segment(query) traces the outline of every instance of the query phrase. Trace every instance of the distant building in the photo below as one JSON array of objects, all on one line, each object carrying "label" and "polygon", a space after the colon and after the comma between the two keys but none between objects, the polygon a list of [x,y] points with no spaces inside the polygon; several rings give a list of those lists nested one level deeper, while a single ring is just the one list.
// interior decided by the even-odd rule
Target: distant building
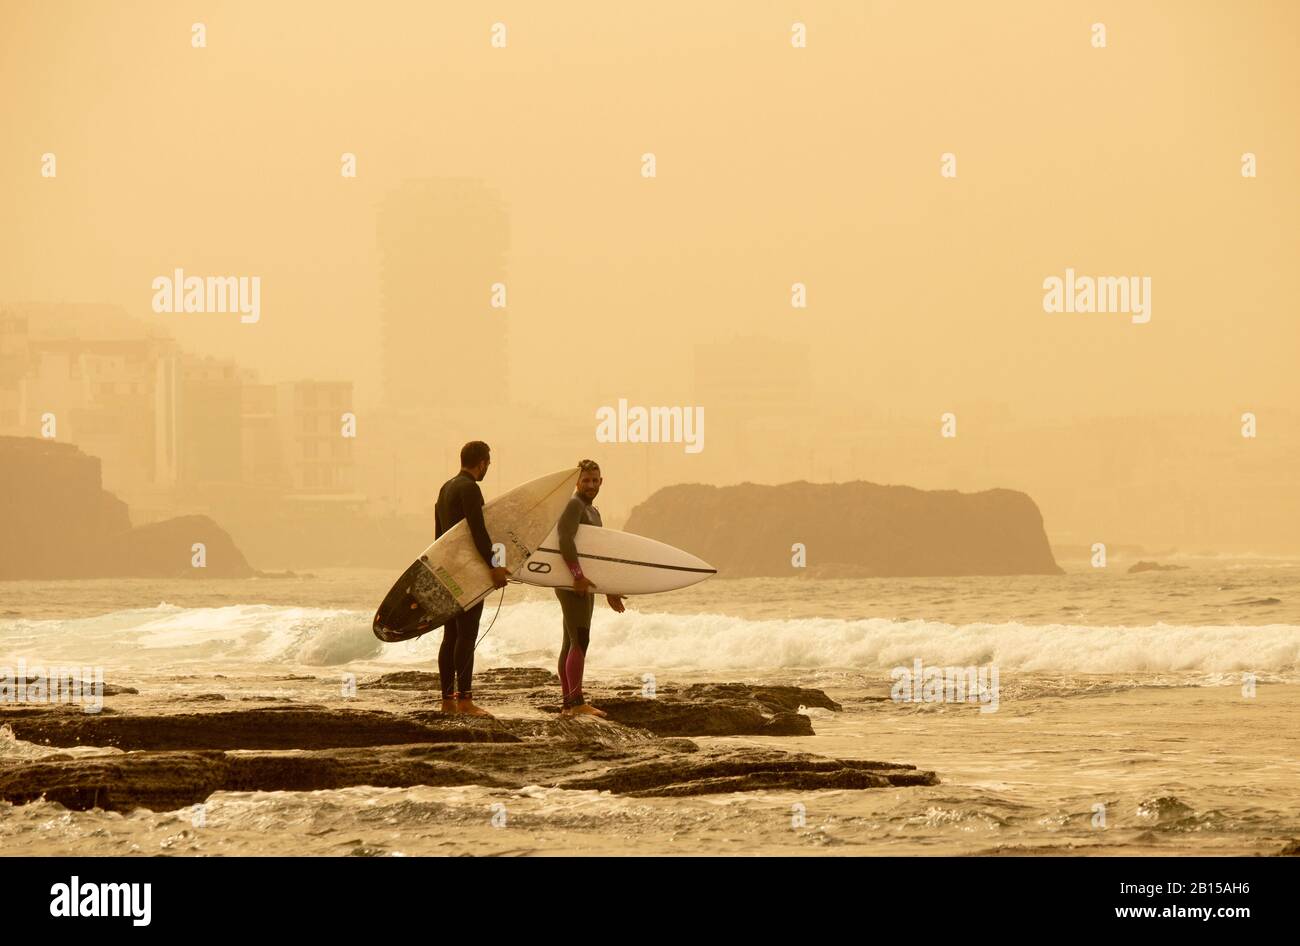
[{"label": "distant building", "polygon": [[53,416],[55,440],[76,443],[83,451],[102,460],[106,487],[113,489],[151,486],[168,482],[174,474],[170,424],[175,407],[171,368],[178,353],[173,339],[138,328],[119,310],[109,306],[26,305],[0,310],[0,433],[22,436],[44,436],[44,417]]},{"label": "distant building", "polygon": [[205,508],[212,502],[233,503],[256,492],[266,501],[283,492],[298,497],[351,497],[356,490],[352,439],[342,436],[342,414],[352,409],[352,382],[297,381],[278,384],[260,384],[256,374],[231,360],[181,352],[175,341],[110,305],[9,305],[0,310],[0,434],[42,437],[42,415],[53,414],[57,441],[72,443],[102,462],[105,487],[141,498],[140,514],[156,518],[178,503],[188,508]]},{"label": "distant building", "polygon": [[290,484],[282,450],[277,385],[265,384],[249,379],[241,387],[241,439],[242,479],[246,485],[267,488],[285,487]]},{"label": "distant building", "polygon": [[507,403],[506,313],[491,306],[491,286],[506,281],[510,218],[499,192],[479,180],[449,178],[407,181],[388,195],[379,209],[377,227],[381,253],[382,351],[386,408],[416,414],[470,404],[486,407]]},{"label": "distant building", "polygon": [[180,360],[176,417],[176,434],[179,462],[177,485],[188,488],[220,483],[239,483],[242,479],[242,379],[239,368],[233,360],[184,354]]},{"label": "distant building", "polygon": [[354,462],[354,438],[344,435],[344,414],[352,411],[352,382],[295,381],[276,386],[280,448],[287,487],[295,493],[319,496],[353,496],[356,489]]}]

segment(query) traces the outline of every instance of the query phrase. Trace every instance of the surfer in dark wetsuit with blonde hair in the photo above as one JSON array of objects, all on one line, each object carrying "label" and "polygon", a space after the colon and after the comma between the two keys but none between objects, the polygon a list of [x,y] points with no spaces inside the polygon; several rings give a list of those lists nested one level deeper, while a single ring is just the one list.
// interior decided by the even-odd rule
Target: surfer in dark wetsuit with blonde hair
[{"label": "surfer in dark wetsuit with blonde hair", "polygon": [[[563,638],[558,669],[564,695],[562,715],[592,715],[603,717],[608,714],[585,703],[582,690],[583,675],[594,606],[593,590],[597,587],[583,574],[576,547],[576,535],[579,524],[603,526],[599,511],[592,505],[603,481],[599,467],[593,460],[585,459],[579,462],[579,475],[576,491],[563,512],[557,526],[560,552],[574,579],[573,589],[555,588],[563,613]],[[625,611],[622,596],[606,595],[609,605],[616,613]]]}]

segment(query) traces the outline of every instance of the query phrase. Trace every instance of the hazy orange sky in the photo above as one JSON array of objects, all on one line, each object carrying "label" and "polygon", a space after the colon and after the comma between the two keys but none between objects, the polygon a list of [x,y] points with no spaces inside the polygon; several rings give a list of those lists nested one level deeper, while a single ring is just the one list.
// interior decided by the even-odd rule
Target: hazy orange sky
[{"label": "hazy orange sky", "polygon": [[[0,238],[0,287],[8,300],[113,301],[146,316],[152,276],[171,269],[262,274],[266,317],[255,329],[225,319],[170,319],[172,330],[202,350],[231,354],[275,377],[290,371],[354,377],[369,393],[377,382],[375,204],[406,176],[470,175],[500,187],[512,217],[510,334],[520,383],[541,381],[546,365],[526,353],[557,351],[566,332],[593,333],[611,355],[604,372],[677,379],[690,343],[739,332],[808,337],[827,394],[939,407],[971,388],[1042,415],[1296,399],[1297,130],[1297,4],[1121,3],[661,4],[610,9],[601,3],[463,5],[424,3],[8,3],[0,36],[6,147],[0,157],[9,221]],[[1072,265],[1080,272],[1152,275],[1154,319],[1140,328],[1117,318],[1053,318],[1041,312],[1041,278]],[[1237,172],[1242,151],[1259,154],[1260,177],[1244,181]],[[809,283],[810,308],[790,310],[789,283]],[[339,154],[358,154],[358,179],[339,177]],[[659,179],[640,178],[639,155],[657,153]],[[58,180],[39,177],[40,154],[58,155]],[[793,21],[808,23],[809,48],[790,48]],[[939,154],[956,153],[958,178],[939,177]],[[208,48],[190,48],[190,23],[207,24]],[[1089,46],[1091,22],[1107,24],[1107,49]],[[509,47],[490,48],[489,27],[506,23]]]},{"label": "hazy orange sky", "polygon": [[[267,380],[306,376],[355,380],[361,407],[380,396],[377,204],[406,178],[472,176],[501,191],[510,216],[509,347],[512,395],[588,417],[590,396],[688,404],[693,346],[747,334],[807,344],[815,396],[830,409],[809,419],[813,431],[855,415],[924,417],[984,404],[1027,426],[1164,413],[1223,415],[1297,405],[1298,133],[1300,4],[1277,3],[774,3],[538,4],[155,2],[91,4],[5,0],[0,31],[0,179],[7,223],[0,231],[0,301],[104,301],[165,324],[187,346],[256,366]],[[263,319],[255,326],[224,316],[153,316],[150,279],[179,266],[194,274],[261,274]],[[1123,315],[1045,314],[1042,280],[1069,267],[1082,274],[1151,276],[1152,321],[1136,326]],[[599,352],[579,393],[555,382],[553,364],[580,336]],[[790,308],[790,283],[808,284],[809,308]],[[341,153],[357,154],[358,178],[340,177]],[[641,178],[641,153],[657,154],[658,178]],[[793,22],[807,23],[808,48],[790,47]],[[207,49],[191,48],[191,23],[207,24]],[[491,24],[507,24],[508,48],[490,47]],[[42,153],[57,154],[57,179],[39,176]],[[1258,155],[1258,178],[1240,176],[1241,154]],[[939,176],[942,153],[956,154],[958,177]],[[1106,24],[1107,48],[1090,45],[1092,23]]]}]

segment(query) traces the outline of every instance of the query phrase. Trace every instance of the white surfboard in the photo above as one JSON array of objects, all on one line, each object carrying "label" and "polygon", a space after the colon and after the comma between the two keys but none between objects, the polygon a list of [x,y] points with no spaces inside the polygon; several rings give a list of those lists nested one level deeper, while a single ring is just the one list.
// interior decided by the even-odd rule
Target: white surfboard
[{"label": "white surfboard", "polygon": [[[476,549],[467,524],[462,521],[443,534],[404,572],[381,603],[374,618],[373,630],[378,639],[388,642],[407,640],[444,625],[447,620],[483,599],[493,589],[490,572]],[[576,467],[532,480],[486,503],[482,511],[490,539],[505,546],[504,565],[513,577],[524,567],[548,532],[552,531],[574,491],[579,472]]]},{"label": "white surfboard", "polygon": [[[694,555],[664,543],[638,535],[580,523],[574,539],[582,571],[595,585],[598,594],[637,595],[670,591],[690,586],[716,574],[716,569]],[[571,587],[574,580],[560,552],[557,531],[552,529],[515,577],[521,582],[544,587]]]}]

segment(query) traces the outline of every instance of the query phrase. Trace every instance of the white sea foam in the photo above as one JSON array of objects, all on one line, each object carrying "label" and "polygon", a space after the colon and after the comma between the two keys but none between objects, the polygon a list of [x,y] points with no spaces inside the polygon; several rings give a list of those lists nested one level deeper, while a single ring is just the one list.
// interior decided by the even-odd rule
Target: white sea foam
[{"label": "white sea foam", "polygon": [[[930,621],[809,619],[755,620],[715,614],[686,615],[631,611],[618,615],[600,602],[592,631],[592,669],[648,671],[845,669],[872,672],[910,665],[915,658],[934,666],[998,664],[1003,672],[1116,674],[1196,672],[1207,674],[1250,672],[1288,675],[1300,670],[1300,627],[1280,624],[1255,626],[1090,626],[1063,624],[975,623],[958,626]],[[43,661],[150,670],[199,665],[209,669],[226,665],[340,667],[353,662],[433,665],[441,636],[438,631],[411,642],[383,646],[372,636],[368,611],[256,605],[184,609],[162,605],[73,620],[0,620],[0,665],[25,657],[29,665]],[[551,602],[526,602],[504,607],[478,649],[477,667],[550,666],[561,640],[559,606]],[[489,604],[479,632],[486,632],[495,608]]]},{"label": "white sea foam", "polygon": [[86,665],[153,670],[196,664],[208,665],[235,664],[333,666],[379,656],[383,647],[370,632],[368,616],[350,610],[254,605],[183,609],[164,604],[150,609],[131,609],[82,619],[0,621],[0,664],[25,656],[28,665],[73,661]]}]

